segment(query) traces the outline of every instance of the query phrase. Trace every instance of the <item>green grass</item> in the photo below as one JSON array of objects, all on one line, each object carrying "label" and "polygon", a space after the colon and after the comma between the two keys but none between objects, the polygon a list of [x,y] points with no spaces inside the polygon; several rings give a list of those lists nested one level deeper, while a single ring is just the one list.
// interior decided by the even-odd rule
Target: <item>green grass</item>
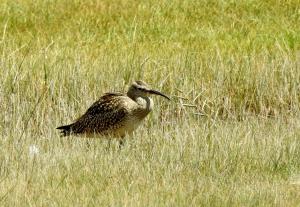
[{"label": "green grass", "polygon": [[[1,206],[298,206],[300,202],[300,109],[300,7],[298,1],[203,1],[184,0],[144,1],[125,0],[81,1],[61,0],[33,1],[29,0],[13,1],[3,0],[0,5],[0,198]],[[90,147],[86,145],[86,140],[75,137],[61,139],[55,128],[64,123],[69,123],[85,111],[90,104],[106,91],[125,91],[128,85],[135,79],[141,79],[172,97],[171,103],[155,97],[155,109],[133,136],[128,138],[123,150],[119,150],[115,141],[109,149],[107,140],[100,139],[88,140]],[[34,156],[30,155],[31,146],[38,146],[39,152]]]}]

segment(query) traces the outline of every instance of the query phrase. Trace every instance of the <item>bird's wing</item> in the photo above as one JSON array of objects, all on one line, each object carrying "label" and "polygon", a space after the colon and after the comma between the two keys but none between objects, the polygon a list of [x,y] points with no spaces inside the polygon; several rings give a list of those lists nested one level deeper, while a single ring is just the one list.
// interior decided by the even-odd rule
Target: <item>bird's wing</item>
[{"label": "bird's wing", "polygon": [[72,133],[78,134],[83,133],[104,133],[108,130],[120,127],[120,123],[125,120],[128,111],[126,107],[124,107],[124,94],[120,93],[106,93],[87,110],[85,114],[80,117],[76,122],[72,124]]}]

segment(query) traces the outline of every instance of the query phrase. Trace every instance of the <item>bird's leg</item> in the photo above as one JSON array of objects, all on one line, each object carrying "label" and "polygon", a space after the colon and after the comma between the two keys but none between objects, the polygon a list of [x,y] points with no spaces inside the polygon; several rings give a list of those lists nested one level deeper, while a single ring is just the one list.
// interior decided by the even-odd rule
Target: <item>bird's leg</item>
[{"label": "bird's leg", "polygon": [[125,142],[125,140],[123,136],[119,141],[119,149],[120,149],[124,146]]},{"label": "bird's leg", "polygon": [[91,145],[89,141],[90,140],[86,140],[86,148],[89,149],[90,149]]}]

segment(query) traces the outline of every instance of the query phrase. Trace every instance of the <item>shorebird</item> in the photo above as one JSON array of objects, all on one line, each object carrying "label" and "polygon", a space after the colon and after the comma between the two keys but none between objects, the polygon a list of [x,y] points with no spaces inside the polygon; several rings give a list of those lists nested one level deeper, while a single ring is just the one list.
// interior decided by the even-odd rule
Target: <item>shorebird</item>
[{"label": "shorebird", "polygon": [[84,135],[88,137],[105,136],[120,138],[123,138],[127,134],[131,134],[140,124],[144,118],[153,110],[153,101],[150,97],[151,94],[159,95],[169,100],[171,99],[159,91],[151,89],[144,81],[135,81],[129,88],[126,94],[120,93],[105,93],[99,100],[92,104],[90,108],[72,124],[57,127],[61,132],[62,136],[77,135]]}]

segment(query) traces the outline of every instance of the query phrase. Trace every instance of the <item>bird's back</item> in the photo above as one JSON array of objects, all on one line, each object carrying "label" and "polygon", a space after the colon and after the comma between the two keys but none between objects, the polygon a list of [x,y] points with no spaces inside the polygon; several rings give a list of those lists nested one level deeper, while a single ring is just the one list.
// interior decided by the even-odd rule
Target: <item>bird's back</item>
[{"label": "bird's back", "polygon": [[89,136],[95,134],[106,135],[110,134],[114,136],[121,137],[125,136],[125,134],[130,133],[136,128],[140,121],[136,115],[139,110],[139,105],[134,101],[130,98],[124,94],[120,93],[106,93],[97,101],[79,118],[72,124],[64,126],[57,128],[62,130],[63,135],[78,134],[85,134]]}]

